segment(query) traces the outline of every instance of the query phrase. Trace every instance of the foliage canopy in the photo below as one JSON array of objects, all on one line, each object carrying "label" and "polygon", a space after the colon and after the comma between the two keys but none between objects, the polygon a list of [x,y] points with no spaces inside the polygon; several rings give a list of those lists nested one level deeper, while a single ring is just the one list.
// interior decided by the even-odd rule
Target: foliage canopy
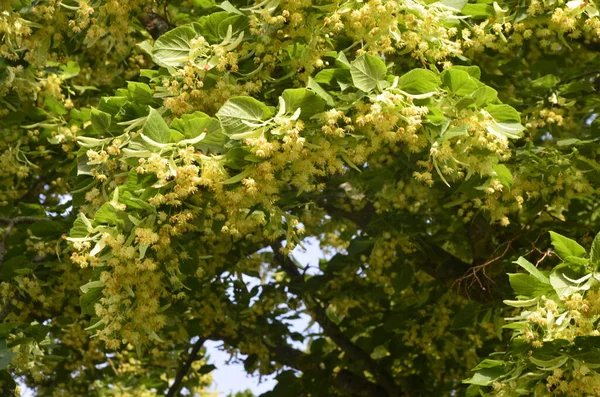
[{"label": "foliage canopy", "polygon": [[[598,142],[600,15],[593,1],[514,0],[236,0],[217,3],[213,0],[0,0],[0,379],[3,397],[18,394],[17,379],[41,396],[174,396],[183,391],[206,397],[212,366],[201,345],[213,339],[242,361],[248,373],[277,374],[278,385],[264,397],[291,396],[600,396],[600,239],[593,239],[600,227]],[[307,242],[318,243],[327,255],[316,266],[298,262],[293,252]],[[290,322],[309,315],[314,327],[297,333]]]}]

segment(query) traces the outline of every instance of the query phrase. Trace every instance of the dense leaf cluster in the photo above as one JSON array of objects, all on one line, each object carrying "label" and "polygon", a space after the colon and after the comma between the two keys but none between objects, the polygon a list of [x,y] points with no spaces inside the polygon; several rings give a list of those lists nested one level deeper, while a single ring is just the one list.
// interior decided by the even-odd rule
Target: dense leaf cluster
[{"label": "dense leaf cluster", "polygon": [[[600,179],[597,86],[600,18],[594,2],[514,1],[279,0],[215,2],[211,0],[0,1],[0,380],[4,395],[18,394],[17,380],[42,396],[174,396],[183,391],[206,397],[213,366],[201,347],[206,340],[216,340],[251,373],[276,374],[278,384],[267,396],[357,396],[376,397],[452,395],[598,395],[597,354],[597,240]],[[307,244],[318,244],[325,255],[318,263],[300,263],[297,252]],[[294,323],[308,319],[310,327],[300,333]],[[519,299],[502,303],[512,288]]]}]

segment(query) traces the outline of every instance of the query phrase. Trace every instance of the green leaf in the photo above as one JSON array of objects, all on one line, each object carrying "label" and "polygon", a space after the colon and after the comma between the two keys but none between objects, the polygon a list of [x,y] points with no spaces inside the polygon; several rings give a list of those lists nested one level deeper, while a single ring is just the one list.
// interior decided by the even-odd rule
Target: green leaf
[{"label": "green leaf", "polygon": [[85,223],[84,220],[79,217],[74,221],[73,226],[70,230],[69,235],[69,237],[74,238],[82,238],[86,237],[89,233],[88,231],[88,227]]},{"label": "green leaf", "polygon": [[29,203],[19,202],[18,205],[21,215],[25,216],[40,217],[45,217],[46,215],[45,209],[42,205],[34,203]]},{"label": "green leaf", "polygon": [[282,97],[285,103],[286,113],[289,114],[293,114],[297,109],[301,109],[300,119],[307,120],[312,116],[323,111],[325,105],[325,101],[319,97],[316,93],[305,88],[300,88],[298,89],[287,89],[282,93]]},{"label": "green leaf", "polygon": [[362,172],[362,170],[355,164],[354,164],[350,158],[346,153],[342,152],[340,155],[347,165],[358,172]]},{"label": "green leaf", "polygon": [[184,135],[186,139],[193,139],[197,137],[202,133],[206,133],[206,137],[201,141],[195,144],[194,147],[203,152],[214,152],[218,153],[222,152],[225,145],[228,139],[222,130],[221,123],[216,119],[208,116],[201,112],[195,112],[191,114],[184,114],[179,118],[172,121],[171,127]]},{"label": "green leaf", "polygon": [[591,132],[592,138],[600,138],[600,118],[598,117],[596,118],[595,118],[591,124]]},{"label": "green leaf", "polygon": [[254,130],[260,126],[264,120],[270,117],[272,113],[266,105],[259,101],[253,98],[244,96],[230,98],[219,110],[217,115],[226,134],[231,136],[248,132]]},{"label": "green leaf", "polygon": [[468,108],[475,104],[475,100],[470,96],[466,96],[458,100],[454,105],[457,110],[460,110]]},{"label": "green leaf", "polygon": [[462,14],[465,15],[470,16],[474,18],[485,18],[494,16],[495,14],[494,8],[488,4],[482,3],[477,3],[473,4],[468,4],[464,6],[462,10]]},{"label": "green leaf", "polygon": [[60,68],[62,72],[62,76],[60,76],[64,79],[67,79],[78,76],[80,72],[80,68],[77,62],[75,61],[68,61],[66,65],[61,65]]},{"label": "green leaf", "polygon": [[197,373],[202,374],[207,374],[211,372],[217,368],[215,365],[211,364],[205,364],[207,365],[203,365],[197,372]]},{"label": "green leaf", "polygon": [[514,181],[512,175],[510,171],[505,165],[501,164],[497,164],[493,166],[493,170],[494,170],[497,176],[497,178],[500,182],[501,184],[510,188],[512,185]]},{"label": "green leaf", "polygon": [[326,102],[327,105],[331,107],[335,106],[335,103],[332,96],[326,91],[314,80],[310,77],[309,78],[307,88],[313,91]]},{"label": "green leaf", "polygon": [[471,383],[465,392],[465,397],[480,397],[484,394],[483,393],[480,386],[472,384]]},{"label": "green leaf", "polygon": [[564,260],[566,257],[571,256],[582,257],[586,254],[586,250],[580,245],[575,241],[552,231],[550,231],[551,241],[554,248],[559,257]]},{"label": "green leaf", "polygon": [[58,115],[64,115],[68,113],[64,106],[62,102],[59,101],[48,95],[44,99],[44,103],[45,107],[48,111]]},{"label": "green leaf", "polygon": [[16,354],[17,353],[14,353],[8,348],[5,340],[0,340],[0,370],[6,369],[9,366],[12,359]]},{"label": "green leaf", "polygon": [[481,306],[478,304],[473,302],[467,304],[456,311],[452,319],[451,328],[454,329],[466,329],[471,328],[474,326],[481,311]]},{"label": "green leaf", "polygon": [[468,2],[468,0],[442,0],[438,2],[457,11],[461,11],[463,8]]},{"label": "green leaf", "polygon": [[390,356],[390,353],[387,348],[383,345],[379,345],[374,348],[372,353],[370,354],[371,358],[375,360],[379,360],[384,358]]},{"label": "green leaf", "polygon": [[240,14],[222,11],[224,12],[218,12],[202,17],[194,26],[197,32],[203,36],[209,43],[217,44],[222,42],[226,36],[230,25],[232,28],[232,36],[237,36],[248,27],[248,17]]},{"label": "green leaf", "polygon": [[414,272],[412,267],[409,263],[403,262],[394,267],[393,272],[394,274],[392,278],[392,285],[396,293],[398,293],[410,286],[413,280]]},{"label": "green leaf", "polygon": [[19,326],[19,323],[14,323],[10,322],[12,323],[0,323],[0,339],[6,339],[13,330]]},{"label": "green leaf", "polygon": [[107,224],[124,228],[127,223],[129,222],[126,213],[115,208],[110,202],[105,202],[96,213],[94,219],[97,223],[102,224]]},{"label": "green leaf", "polygon": [[59,238],[64,232],[65,225],[63,222],[57,221],[43,220],[27,226],[30,232],[37,237],[44,237]]},{"label": "green leaf", "polygon": [[535,297],[535,298],[524,300],[504,300],[503,303],[509,306],[516,307],[529,307],[535,305],[539,302],[539,297]]},{"label": "green leaf", "polygon": [[475,91],[482,85],[481,83],[471,77],[468,72],[461,70],[453,68],[454,69],[449,69],[442,72],[442,81],[445,86],[453,93],[460,96],[464,96],[472,94]]},{"label": "green leaf", "polygon": [[488,86],[483,86],[474,91],[471,95],[475,102],[476,106],[482,107],[488,104],[488,103],[496,101],[498,98],[498,94],[496,90]]},{"label": "green leaf", "polygon": [[30,324],[31,325],[24,329],[24,333],[34,338],[38,343],[45,339],[48,334],[50,327],[39,323],[36,321]]},{"label": "green leaf", "polygon": [[0,269],[0,279],[7,280],[19,274],[25,274],[29,273],[39,265],[31,261],[23,255],[19,255],[8,259],[4,259],[4,260]]},{"label": "green leaf", "polygon": [[549,277],[550,283],[554,289],[561,299],[569,296],[575,293],[582,291],[583,289],[565,278],[563,272],[559,271],[553,271]]},{"label": "green leaf", "polygon": [[175,143],[179,142],[185,139],[185,137],[182,133],[177,130],[173,129],[170,129],[170,135],[171,133],[170,142]]},{"label": "green leaf", "polygon": [[457,70],[466,71],[469,75],[477,80],[481,80],[481,71],[479,67],[477,66],[472,66],[456,65],[451,67],[453,68],[451,69]]},{"label": "green leaf", "polygon": [[340,87],[344,87],[347,85],[352,83],[352,77],[349,69],[341,68],[333,68],[327,69],[321,71],[315,76],[314,81],[320,84],[325,84],[331,86],[337,83]]},{"label": "green leaf", "polygon": [[530,85],[532,88],[549,89],[553,88],[560,82],[560,78],[554,75],[550,74],[548,74],[531,82]]},{"label": "green leaf", "polygon": [[251,174],[255,170],[252,168],[247,168],[242,172],[222,182],[222,183],[226,185],[229,184],[234,184],[240,182],[245,178]]},{"label": "green leaf", "polygon": [[83,314],[89,315],[91,316],[95,316],[95,310],[94,306],[100,299],[103,295],[103,287],[99,288],[93,288],[89,289],[86,293],[80,296],[80,306]]},{"label": "green leaf", "polygon": [[398,83],[398,88],[410,94],[416,95],[419,94],[424,94],[437,91],[441,83],[439,77],[432,71],[424,69],[413,69],[399,78]]},{"label": "green leaf", "polygon": [[511,286],[517,295],[520,296],[534,297],[539,293],[549,290],[548,285],[540,281],[536,278],[530,275],[522,273],[514,273],[512,274],[508,274]]},{"label": "green leaf", "polygon": [[442,142],[444,142],[452,138],[469,135],[468,134],[467,126],[464,124],[456,126],[449,128],[443,133],[442,138]]},{"label": "green leaf", "polygon": [[94,128],[99,134],[103,134],[108,133],[111,125],[111,121],[112,117],[111,115],[105,112],[99,110],[95,108],[91,108],[91,121]]},{"label": "green leaf", "polygon": [[128,82],[128,91],[130,99],[139,104],[144,105],[156,106],[160,105],[160,101],[154,98],[154,91],[147,84],[136,82]]},{"label": "green leaf", "polygon": [[531,325],[529,321],[519,321],[521,322],[516,322],[503,325],[502,328],[503,329],[523,330],[524,329],[529,328]]},{"label": "green leaf", "polygon": [[590,254],[590,261],[591,259],[592,264],[596,265],[600,264],[600,233],[598,233],[594,239],[591,249]]},{"label": "green leaf", "polygon": [[169,142],[171,134],[169,127],[160,114],[154,108],[150,108],[149,114],[144,124],[143,128],[145,135],[155,142],[162,143],[164,144]]},{"label": "green leaf", "polygon": [[541,370],[551,371],[564,365],[570,358],[566,356],[562,356],[549,360],[541,360],[534,357],[530,355],[529,359],[534,365],[538,366]]},{"label": "green leaf", "polygon": [[128,97],[122,97],[116,96],[114,97],[103,97],[100,101],[98,108],[100,111],[108,113],[110,115],[115,116],[130,102]]},{"label": "green leaf", "polygon": [[473,371],[476,371],[481,369],[492,368],[500,366],[504,366],[505,362],[501,360],[485,359],[483,361],[478,364],[474,369],[473,367]]},{"label": "green leaf", "polygon": [[430,123],[434,125],[439,126],[444,125],[444,124],[447,120],[447,119],[442,112],[438,107],[429,107],[429,112],[426,116],[426,120]]},{"label": "green leaf", "polygon": [[369,54],[363,54],[354,60],[351,64],[350,73],[355,87],[367,93],[376,88],[383,88],[383,83],[387,84],[386,78],[387,72],[387,68],[384,61],[379,57]]},{"label": "green leaf", "polygon": [[349,69],[351,66],[344,52],[342,51],[340,51],[336,59],[336,65],[341,67]]},{"label": "green leaf", "polygon": [[474,374],[472,378],[463,382],[466,383],[482,386],[487,386],[491,384],[495,380],[504,374],[504,366],[495,366],[490,368],[483,368],[479,370]]},{"label": "green leaf", "polygon": [[[565,263],[564,264],[568,267],[573,270],[576,270],[585,271],[585,266],[589,265],[589,260],[585,258],[583,258],[576,256],[567,256],[567,257],[563,259]],[[560,266],[562,265],[558,265],[555,269]]]},{"label": "green leaf", "polygon": [[486,129],[490,133],[499,137],[503,136],[508,138],[515,139],[520,138],[522,132],[525,128],[520,123],[516,122],[506,122],[500,123],[495,121],[491,121],[491,122],[487,124]]},{"label": "green leaf", "polygon": [[561,147],[575,145],[576,145],[587,142],[576,138],[569,138],[565,139],[559,140],[556,142],[557,146]]},{"label": "green leaf", "polygon": [[158,38],[154,45],[152,54],[157,63],[161,66],[168,67],[183,66],[188,60],[190,53],[191,47],[190,43],[197,35],[194,29],[188,25],[178,27],[166,33]]},{"label": "green leaf", "polygon": [[[596,348],[591,348],[586,346],[582,351],[582,353],[574,354],[570,355],[573,359],[582,361],[589,365],[592,364],[596,366],[600,364],[600,351]],[[577,346],[577,339],[585,337],[578,337],[575,342]]]},{"label": "green leaf", "polygon": [[547,276],[545,275],[539,270],[531,263],[524,258],[523,257],[519,257],[517,261],[513,262],[520,266],[541,282],[545,284],[549,284],[549,280]]},{"label": "green leaf", "polygon": [[98,281],[93,281],[89,282],[84,285],[80,287],[80,289],[84,294],[88,292],[90,289],[95,288],[99,288],[104,287],[105,283],[101,280],[96,280]]},{"label": "green leaf", "polygon": [[489,105],[484,109],[498,122],[513,122],[520,123],[520,113],[510,106],[505,104],[501,104],[499,105]]}]

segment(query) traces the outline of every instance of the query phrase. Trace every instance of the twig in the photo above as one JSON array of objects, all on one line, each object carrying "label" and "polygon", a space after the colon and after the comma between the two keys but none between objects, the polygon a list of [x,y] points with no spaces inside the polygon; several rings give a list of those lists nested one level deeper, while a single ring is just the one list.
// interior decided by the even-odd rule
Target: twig
[{"label": "twig", "polygon": [[[504,251],[499,255],[479,265],[470,268],[467,273],[454,282],[459,284],[463,282],[467,279],[472,276],[474,280],[469,284],[469,288],[476,282],[482,290],[487,290],[479,277],[478,273],[481,272],[488,282],[494,282],[487,274],[487,267],[492,264],[501,259],[505,256],[510,248],[512,243],[515,240],[511,240],[502,244],[506,244]],[[498,246],[501,247],[502,245]]]},{"label": "twig", "polygon": [[[518,238],[522,237],[524,232],[544,213],[548,213],[548,206],[541,210],[529,221],[522,226],[520,230],[507,241],[501,244],[493,251],[491,255],[496,254],[502,246],[506,245],[504,251],[499,255],[488,260],[482,264],[471,267],[464,275],[456,280],[453,284],[453,286],[457,284],[459,285],[466,281],[468,278],[473,277],[471,283],[465,288],[470,288],[476,282],[484,292],[486,289],[478,274],[481,272],[485,278],[487,282],[494,282],[487,274],[487,268],[492,264],[502,259],[508,252],[512,245]],[[524,256],[528,255],[535,250],[540,250],[530,241],[534,249]],[[542,236],[540,235],[536,238],[536,242]]]},{"label": "twig", "polygon": [[555,253],[551,250],[549,249],[545,252],[544,252],[542,257],[537,261],[535,266],[538,267],[540,263],[548,257],[554,254]]},{"label": "twig", "polygon": [[600,70],[594,70],[596,71],[592,71],[588,72],[575,76],[572,77],[562,81],[559,83],[557,84],[560,85],[565,84],[571,81],[576,80],[581,78],[590,76],[595,75],[600,75]]},{"label": "twig", "polygon": [[183,379],[187,374],[193,362],[196,361],[199,352],[206,340],[207,339],[200,338],[192,347],[189,357],[187,359],[178,371],[176,375],[175,379],[173,383],[167,392],[165,397],[175,397],[179,393]]}]

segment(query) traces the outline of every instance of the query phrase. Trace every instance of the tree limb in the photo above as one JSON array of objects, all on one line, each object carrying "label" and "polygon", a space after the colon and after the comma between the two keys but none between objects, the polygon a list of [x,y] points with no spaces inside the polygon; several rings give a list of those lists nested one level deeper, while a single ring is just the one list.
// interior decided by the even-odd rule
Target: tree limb
[{"label": "tree limb", "polygon": [[6,251],[6,241],[9,235],[11,234],[14,227],[14,223],[9,223],[6,228],[4,232],[4,234],[1,241],[0,242],[0,264],[3,262]]},{"label": "tree limb", "polygon": [[[393,378],[371,358],[369,354],[356,345],[348,338],[343,333],[337,325],[330,320],[326,313],[324,308],[319,304],[308,294],[304,293],[303,299],[308,307],[313,313],[313,317],[321,326],[325,335],[327,336],[342,349],[353,362],[360,365],[366,370],[371,373],[377,382],[387,393],[388,397],[394,397],[401,396],[403,393],[395,382]],[[288,256],[282,254],[278,245],[272,245],[275,259],[295,284],[300,285],[304,284],[304,278],[295,265]]]},{"label": "tree limb", "polygon": [[[333,384],[335,388],[342,392],[344,396],[361,397],[380,397],[386,395],[386,391],[379,386],[370,382],[364,378],[353,373],[353,372],[344,369],[333,376]],[[278,345],[272,351],[277,361],[291,368],[293,368],[305,373],[312,371],[322,371],[318,364],[314,362],[309,354],[304,353],[287,345]]]},{"label": "tree limb", "polygon": [[[341,369],[337,374],[328,373],[327,376],[331,377],[331,382],[332,386],[346,397],[379,397],[386,396],[386,391],[378,385],[369,381],[360,375],[345,369]],[[269,347],[270,359],[278,363],[306,374],[323,372],[326,371],[322,364],[315,360],[313,356],[290,346],[284,343],[274,345]],[[213,331],[207,339],[222,341],[231,345],[236,343],[229,338],[222,335],[217,331]],[[246,335],[255,332],[244,327],[240,332]]]},{"label": "tree limb", "polygon": [[9,300],[0,312],[0,323],[2,323],[11,312],[13,307],[12,302]]},{"label": "tree limb", "polygon": [[183,379],[189,371],[193,362],[196,361],[199,352],[206,340],[207,339],[200,338],[192,347],[189,357],[187,359],[178,371],[176,375],[175,379],[173,383],[167,392],[165,397],[173,397],[179,394],[179,393]]},{"label": "tree limb", "polygon": [[[417,264],[418,268],[422,270],[442,284],[455,285],[456,280],[459,279],[472,269],[474,265],[464,261],[441,248],[431,237],[425,234],[415,234],[410,237],[421,247],[422,257]],[[367,203],[362,210],[350,212],[336,207],[330,203],[328,203],[326,199],[316,200],[332,217],[339,217],[347,219],[351,221],[364,230],[368,230],[373,217],[377,215],[372,203]],[[478,288],[473,291],[469,291],[469,289],[460,290],[461,293],[471,299],[479,301],[490,301],[490,293],[484,288]]]},{"label": "tree limb", "polygon": [[45,220],[49,219],[44,217],[22,216],[18,216],[20,217],[10,218],[0,217],[0,222],[2,223],[16,225],[16,224],[29,223],[33,223],[44,220]]}]

